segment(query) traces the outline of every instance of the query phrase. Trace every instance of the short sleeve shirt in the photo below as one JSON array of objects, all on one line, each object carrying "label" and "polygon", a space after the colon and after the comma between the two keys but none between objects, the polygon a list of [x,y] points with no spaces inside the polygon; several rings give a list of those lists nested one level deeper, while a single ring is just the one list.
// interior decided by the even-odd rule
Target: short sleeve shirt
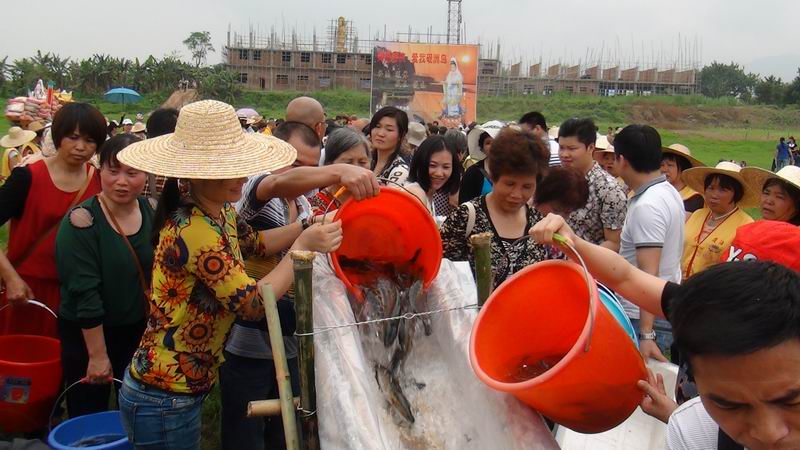
[{"label": "short sleeve shirt", "polygon": [[605,240],[604,229],[619,230],[623,227],[627,208],[627,197],[623,189],[614,178],[600,167],[598,163],[594,162],[592,167],[586,177],[589,187],[589,195],[586,205],[571,214],[567,222],[577,235],[583,239],[595,244],[600,244]]},{"label": "short sleeve shirt", "polygon": [[398,155],[387,166],[379,175],[379,184],[391,187],[398,187],[395,185],[405,185],[409,175],[410,171],[408,163],[404,160],[402,156]]},{"label": "short sleeve shirt", "polygon": [[[635,191],[628,204],[625,222],[621,233],[620,254],[631,264],[638,267],[637,250],[644,248],[661,248],[658,277],[664,280],[681,283],[681,259],[683,250],[684,230],[684,214],[683,203],[677,191],[662,175],[640,187]],[[639,308],[627,301],[622,302],[628,317],[639,319]]]},{"label": "short sleeve shirt", "polygon": [[710,416],[702,404],[701,399],[697,397],[688,401],[675,410],[669,419],[666,436],[667,450],[679,450],[718,449],[718,441],[719,427]]}]

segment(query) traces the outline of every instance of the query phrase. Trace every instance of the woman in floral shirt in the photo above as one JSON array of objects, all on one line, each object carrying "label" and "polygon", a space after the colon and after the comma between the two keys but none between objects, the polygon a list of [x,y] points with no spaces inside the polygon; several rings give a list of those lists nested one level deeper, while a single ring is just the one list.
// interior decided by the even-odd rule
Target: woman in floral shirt
[{"label": "woman in floral shirt", "polygon": [[[452,212],[441,228],[444,256],[451,260],[459,261],[468,260],[474,270],[474,259],[469,242],[469,235],[487,232],[492,233],[491,254],[494,286],[498,285],[511,275],[529,265],[546,259],[545,248],[529,239],[517,242],[519,238],[526,236],[530,228],[544,217],[528,204],[535,191],[537,182],[541,180],[549,165],[549,151],[542,141],[525,132],[508,128],[502,131],[493,142],[492,152],[488,156],[494,190],[490,193],[463,204]],[[469,230],[470,216],[474,217],[474,226]]]},{"label": "woman in floral shirt", "polygon": [[[257,281],[246,275],[243,261],[245,256],[266,254],[263,238],[239,219],[231,203],[238,200],[247,176],[288,166],[297,158],[293,147],[275,138],[243,132],[232,107],[218,101],[202,101],[185,106],[180,113],[175,133],[133,144],[117,156],[122,164],[168,177],[154,220],[154,237],[158,240],[155,253],[147,328],[125,376],[119,399],[123,423],[132,444],[138,448],[200,448],[200,417],[202,401],[215,382],[218,367],[222,362],[223,344],[236,316],[254,320],[264,315],[259,293],[259,285],[270,284],[277,298],[287,290],[292,280],[291,260],[284,258],[269,275]],[[340,223],[310,226],[291,247],[295,250],[331,251],[341,243]],[[188,194],[181,195],[176,178],[188,181]]]}]

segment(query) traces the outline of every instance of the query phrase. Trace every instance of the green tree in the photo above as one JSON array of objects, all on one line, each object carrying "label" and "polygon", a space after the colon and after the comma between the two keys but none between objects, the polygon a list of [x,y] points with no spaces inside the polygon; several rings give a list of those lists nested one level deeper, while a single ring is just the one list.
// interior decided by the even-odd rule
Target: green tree
[{"label": "green tree", "polygon": [[198,69],[194,76],[198,83],[198,92],[203,98],[220,100],[232,103],[241,93],[241,85],[236,74],[227,69],[224,64],[219,64],[212,67]]},{"label": "green tree", "polygon": [[754,90],[756,98],[758,102],[763,104],[784,105],[786,86],[780,78],[771,75],[757,82]]},{"label": "green tree", "polygon": [[787,86],[785,93],[785,99],[784,97],[785,104],[800,106],[800,68],[798,68],[798,74],[792,82]]},{"label": "green tree", "polygon": [[701,91],[705,96],[716,98],[730,96],[746,100],[750,99],[758,78],[756,74],[746,74],[743,68],[736,63],[724,64],[714,61],[712,64],[703,68],[700,73]]},{"label": "green tree", "polygon": [[211,42],[210,32],[206,31],[200,32],[192,32],[187,39],[184,40],[183,43],[191,53],[196,66],[199,67],[206,62],[206,59],[208,52],[215,52],[214,48]]}]

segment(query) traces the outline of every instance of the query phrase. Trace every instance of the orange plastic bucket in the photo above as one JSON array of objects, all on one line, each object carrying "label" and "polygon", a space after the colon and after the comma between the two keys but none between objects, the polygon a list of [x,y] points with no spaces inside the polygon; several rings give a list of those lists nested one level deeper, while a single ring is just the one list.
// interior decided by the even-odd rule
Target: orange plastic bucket
[{"label": "orange plastic bucket", "polygon": [[[47,428],[50,414],[61,387],[62,374],[60,341],[50,337],[30,335],[0,335],[0,431],[7,433],[28,433],[42,430]],[[37,302],[30,302],[45,307]]]},{"label": "orange plastic bucket", "polygon": [[441,238],[437,227],[430,213],[417,198],[401,190],[382,186],[380,195],[360,201],[348,200],[337,212],[335,220],[342,220],[343,240],[339,249],[331,254],[331,261],[336,274],[349,290],[361,300],[363,295],[356,286],[365,286],[373,283],[377,274],[349,268],[342,264],[343,259],[388,263],[400,266],[408,264],[411,271],[418,273],[427,289],[438,274],[443,252]]},{"label": "orange plastic bucket", "polygon": [[582,433],[597,433],[606,431],[620,424],[633,413],[643,396],[636,385],[637,380],[646,379],[645,365],[634,343],[600,301],[595,281],[579,266],[570,261],[544,261],[525,268],[500,285],[483,306],[473,327],[470,343],[470,358],[473,369],[480,380],[495,390],[510,393],[555,422]]}]

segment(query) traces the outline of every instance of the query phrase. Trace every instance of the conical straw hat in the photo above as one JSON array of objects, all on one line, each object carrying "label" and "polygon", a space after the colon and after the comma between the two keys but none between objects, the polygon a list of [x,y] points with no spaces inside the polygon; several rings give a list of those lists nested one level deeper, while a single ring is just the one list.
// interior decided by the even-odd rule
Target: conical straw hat
[{"label": "conical straw hat", "polygon": [[174,133],[131,144],[118,154],[118,159],[122,163],[146,172],[169,177],[189,179],[229,179],[245,177],[271,171],[291,165],[296,160],[296,150],[289,144],[279,139],[258,133],[245,133],[232,106],[215,100],[205,100],[186,105],[181,109]]},{"label": "conical straw hat", "polygon": [[0,146],[7,148],[11,148],[18,147],[33,140],[36,136],[36,132],[25,130],[19,127],[11,127],[8,132],[8,134],[0,138]]},{"label": "conical straw hat", "polygon": [[784,167],[776,173],[761,168],[753,167],[746,167],[742,169],[742,174],[749,184],[752,190],[759,193],[762,192],[765,183],[771,179],[776,179],[784,181],[792,185],[800,190],[800,167],[791,165]]},{"label": "conical straw hat", "polygon": [[702,193],[705,191],[704,186],[705,179],[710,175],[718,174],[722,175],[726,175],[738,181],[742,186],[744,193],[743,197],[737,204],[742,207],[752,207],[757,206],[760,200],[760,190],[754,191],[743,174],[741,166],[735,163],[726,161],[722,161],[715,167],[699,167],[688,169],[682,172],[681,176],[685,184],[697,192]]},{"label": "conical straw hat", "polygon": [[695,158],[691,155],[691,151],[684,145],[676,143],[671,145],[667,147],[662,147],[662,153],[668,153],[683,157],[684,158],[689,161],[692,168],[706,166],[703,162]]}]

